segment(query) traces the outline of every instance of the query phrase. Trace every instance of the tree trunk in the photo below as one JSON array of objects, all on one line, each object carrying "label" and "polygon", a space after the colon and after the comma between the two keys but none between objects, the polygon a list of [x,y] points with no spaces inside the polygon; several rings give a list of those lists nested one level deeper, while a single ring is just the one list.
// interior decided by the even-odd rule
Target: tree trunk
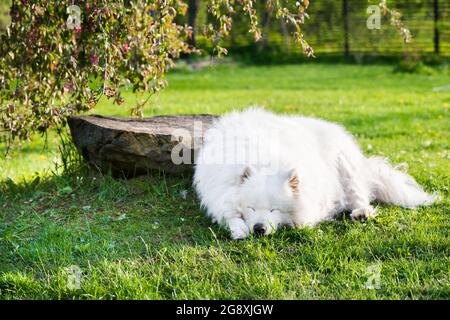
[{"label": "tree trunk", "polygon": [[192,27],[192,37],[190,38],[188,43],[192,46],[196,46],[197,23],[198,9],[199,11],[200,4],[200,0],[189,0],[188,3],[188,25]]},{"label": "tree trunk", "polygon": [[440,41],[439,22],[439,2],[438,0],[434,0],[434,50],[436,54],[439,54],[440,52]]},{"label": "tree trunk", "polygon": [[348,58],[350,53],[349,34],[349,5],[348,0],[343,0],[342,5],[342,9],[344,33],[344,56]]},{"label": "tree trunk", "polygon": [[111,172],[116,176],[129,177],[147,173],[151,170],[160,170],[170,173],[188,172],[192,170],[196,152],[203,142],[203,133],[218,116],[208,115],[173,115],[171,116],[157,116],[145,119],[105,117],[99,116],[90,116],[70,117],[68,121],[73,141],[78,150],[86,161],[94,168],[104,173]]},{"label": "tree trunk", "polygon": [[262,27],[263,36],[261,40],[261,48],[263,49],[267,48],[268,44],[268,37],[270,30],[270,23],[272,15],[272,10],[266,6],[265,7],[265,8],[261,23]]}]

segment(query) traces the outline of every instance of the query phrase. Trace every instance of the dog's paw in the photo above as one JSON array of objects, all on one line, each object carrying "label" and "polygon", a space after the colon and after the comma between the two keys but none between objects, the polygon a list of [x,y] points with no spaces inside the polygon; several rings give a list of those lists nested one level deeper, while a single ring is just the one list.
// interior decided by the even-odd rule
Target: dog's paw
[{"label": "dog's paw", "polygon": [[245,222],[241,219],[234,219],[229,222],[229,224],[230,234],[232,239],[235,240],[243,239],[249,236],[250,235],[250,231],[248,227]]},{"label": "dog's paw", "polygon": [[247,230],[239,229],[232,229],[234,230],[230,230],[232,240],[238,240],[247,238],[249,236],[249,232]]},{"label": "dog's paw", "polygon": [[377,210],[375,209],[371,206],[367,206],[367,207],[360,208],[353,210],[350,216],[353,221],[357,220],[362,221],[364,221],[370,218],[374,218],[378,216],[376,213]]}]

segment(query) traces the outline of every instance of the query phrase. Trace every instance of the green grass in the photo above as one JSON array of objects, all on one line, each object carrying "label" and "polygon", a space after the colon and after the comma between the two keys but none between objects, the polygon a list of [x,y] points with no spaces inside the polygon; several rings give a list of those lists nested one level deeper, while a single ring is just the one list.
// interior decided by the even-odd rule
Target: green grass
[{"label": "green grass", "polygon": [[[386,156],[395,163],[408,162],[410,172],[427,190],[440,192],[442,200],[433,206],[412,211],[392,206],[381,206],[379,217],[366,223],[353,223],[346,217],[311,228],[283,230],[272,236],[231,242],[226,231],[211,223],[200,210],[189,176],[175,177],[156,172],[149,176],[125,181],[81,170],[72,174],[50,174],[56,154],[57,139],[51,134],[45,150],[43,137],[14,150],[7,159],[0,160],[0,299],[201,299],[221,298],[240,299],[450,299],[450,185],[449,118],[450,91],[432,91],[433,87],[450,84],[449,72],[439,71],[433,75],[401,74],[392,72],[393,66],[306,65],[270,67],[225,67],[197,72],[176,72],[169,75],[170,87],[154,100],[154,104],[146,109],[146,115],[169,113],[221,113],[234,108],[240,109],[257,103],[275,111],[317,116],[343,124],[355,135],[366,153]],[[127,116],[127,106],[113,107],[103,100],[97,113]],[[367,289],[368,271],[374,266],[380,268],[380,286],[376,289]],[[78,266],[82,272],[80,289],[71,288],[70,266]],[[125,92],[128,103],[132,104],[136,97]],[[188,190],[186,200],[179,193]]]}]

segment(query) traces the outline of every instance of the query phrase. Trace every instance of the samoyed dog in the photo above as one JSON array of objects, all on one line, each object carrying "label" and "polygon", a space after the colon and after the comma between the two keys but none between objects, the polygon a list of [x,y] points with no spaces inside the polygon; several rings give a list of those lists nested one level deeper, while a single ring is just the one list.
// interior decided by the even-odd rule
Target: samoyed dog
[{"label": "samoyed dog", "polygon": [[227,227],[230,231],[232,239],[241,239],[251,235],[268,235],[281,226],[311,226],[334,217],[340,212],[349,211],[352,220],[363,220],[376,216],[376,210],[370,205],[372,201],[399,205],[408,208],[432,204],[436,197],[425,192],[412,177],[390,165],[387,161],[379,157],[365,157],[352,135],[339,125],[319,119],[299,116],[283,116],[274,114],[259,108],[252,108],[242,112],[232,112],[221,117],[205,132],[203,145],[196,156],[194,184],[202,204],[213,221]]}]

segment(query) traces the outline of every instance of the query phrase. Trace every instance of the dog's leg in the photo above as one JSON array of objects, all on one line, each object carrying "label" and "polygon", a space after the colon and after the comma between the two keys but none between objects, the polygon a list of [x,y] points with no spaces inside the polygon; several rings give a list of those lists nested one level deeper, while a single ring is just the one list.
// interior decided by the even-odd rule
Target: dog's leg
[{"label": "dog's leg", "polygon": [[345,201],[347,208],[352,211],[350,216],[352,220],[365,220],[371,217],[376,217],[376,211],[370,204],[370,191],[364,180],[360,179],[357,169],[342,155],[339,155],[338,166],[341,183],[343,187],[345,195]]},{"label": "dog's leg", "polygon": [[226,226],[230,229],[231,238],[234,240],[243,239],[249,236],[250,232],[250,231],[247,225],[243,219],[239,217],[233,217],[229,218],[226,218],[225,221]]},{"label": "dog's leg", "polygon": [[238,211],[235,203],[231,200],[230,194],[222,194],[222,197],[217,198],[209,207],[210,209],[209,214],[212,218],[213,222],[216,222],[225,227],[229,229],[231,237],[234,240],[246,238],[250,233],[250,231],[247,225]]}]

